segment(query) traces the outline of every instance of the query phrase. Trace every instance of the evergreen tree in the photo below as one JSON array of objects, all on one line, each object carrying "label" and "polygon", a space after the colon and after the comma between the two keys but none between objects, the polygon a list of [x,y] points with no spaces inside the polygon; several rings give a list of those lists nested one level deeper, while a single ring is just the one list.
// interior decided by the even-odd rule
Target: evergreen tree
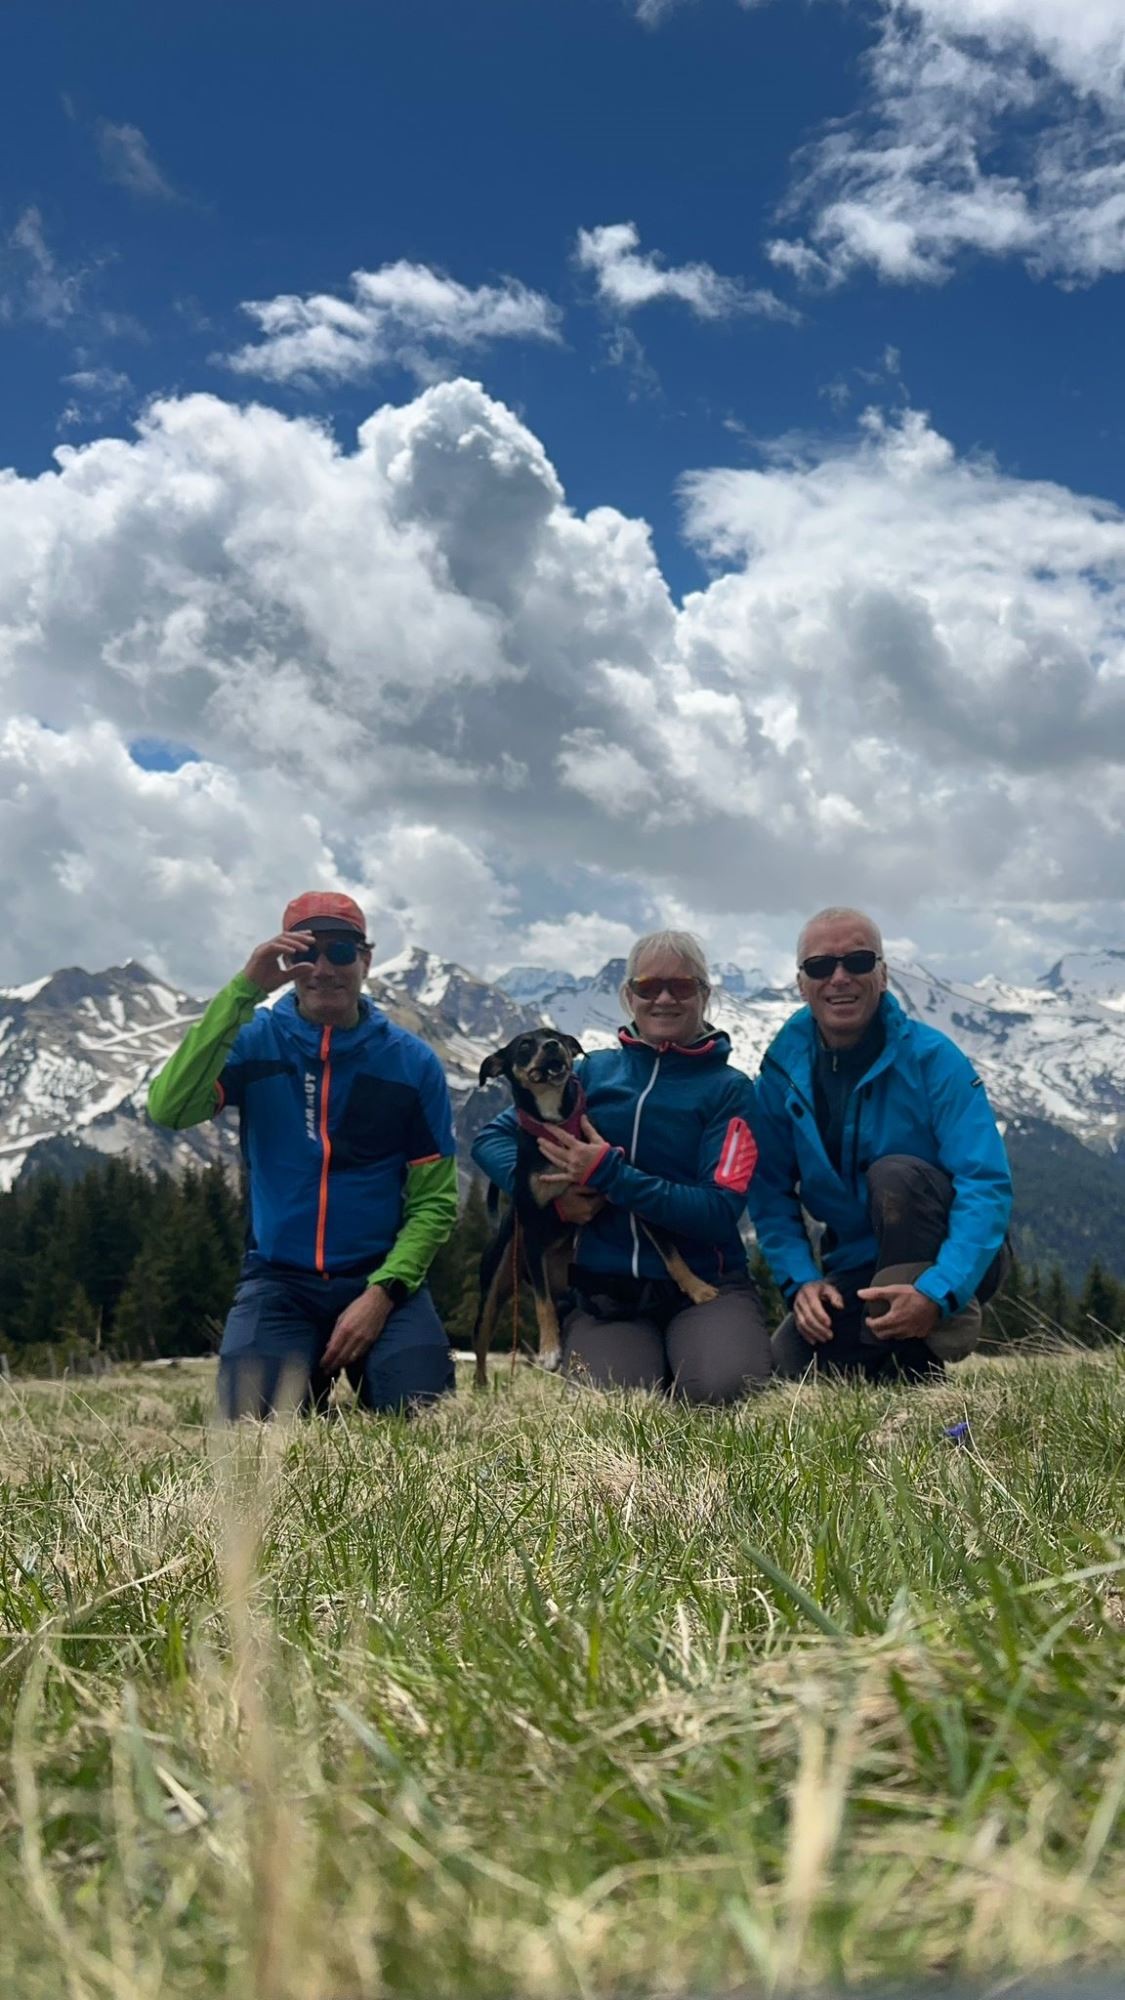
[{"label": "evergreen tree", "polygon": [[1106,1274],[1099,1260],[1095,1259],[1090,1268],[1076,1306],[1072,1324],[1076,1336],[1084,1345],[1098,1345],[1122,1331],[1124,1301],[1119,1285]]},{"label": "evergreen tree", "polygon": [[226,1266],[236,1271],[241,1261],[245,1245],[246,1231],[242,1200],[226,1169],[218,1162],[213,1162],[202,1172],[201,1183],[202,1202],[213,1227],[216,1242]]},{"label": "evergreen tree", "polygon": [[1023,1338],[1034,1329],[1035,1321],[1030,1311],[1023,1269],[1018,1258],[1013,1256],[1010,1269],[1003,1285],[989,1303],[985,1332],[989,1341],[1009,1343]]},{"label": "evergreen tree", "polygon": [[[219,1165],[189,1172],[178,1181],[112,1158],[71,1184],[46,1170],[0,1194],[0,1347],[18,1368],[57,1370],[102,1344],[108,1354],[131,1358],[210,1352],[213,1325],[225,1317],[241,1258],[243,1229],[238,1192]],[[992,1339],[1014,1341],[1039,1328],[1055,1329],[1092,1346],[1125,1333],[1125,1286],[1096,1259],[1075,1301],[1057,1262],[1046,1272],[1016,1262],[989,1318]],[[429,1278],[436,1303],[454,1344],[468,1345],[477,1314],[480,1255],[494,1232],[480,1180],[473,1178],[455,1231],[434,1261]],[[750,1264],[770,1323],[778,1322],[786,1310],[763,1257],[755,1251]],[[519,1310],[518,1337],[533,1346],[537,1337],[530,1289],[524,1286]],[[506,1351],[513,1335],[507,1310],[496,1328],[494,1346]]]},{"label": "evergreen tree", "polygon": [[430,1268],[429,1281],[436,1307],[454,1346],[468,1346],[475,1320],[479,1283],[478,1277],[481,1252],[491,1233],[491,1224],[485,1208],[484,1191],[480,1180],[474,1176],[453,1233],[437,1253]]},{"label": "evergreen tree", "polygon": [[40,1345],[62,1340],[75,1308],[75,1285],[64,1262],[45,1250],[32,1259],[19,1317],[9,1336],[21,1346]]},{"label": "evergreen tree", "polygon": [[143,1240],[156,1192],[156,1184],[140,1169],[120,1159],[112,1159],[74,1184],[67,1192],[67,1245],[69,1266],[107,1331],[111,1329],[119,1300]]},{"label": "evergreen tree", "polygon": [[1042,1312],[1049,1330],[1063,1333],[1070,1329],[1073,1312],[1073,1304],[1059,1264],[1055,1263],[1050,1270],[1043,1292]]},{"label": "evergreen tree", "polygon": [[205,1174],[189,1170],[179,1184],[171,1183],[160,1189],[147,1232],[120,1301],[113,1334],[114,1352],[131,1357],[209,1353],[212,1345],[207,1321],[224,1317],[237,1277],[237,1261],[214,1218],[216,1195]]}]

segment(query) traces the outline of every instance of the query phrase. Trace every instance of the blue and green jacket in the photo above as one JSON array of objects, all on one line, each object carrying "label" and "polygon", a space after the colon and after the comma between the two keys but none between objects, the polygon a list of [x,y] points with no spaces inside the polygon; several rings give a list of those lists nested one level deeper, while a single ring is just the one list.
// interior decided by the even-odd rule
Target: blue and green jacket
[{"label": "blue and green jacket", "polygon": [[787,1022],[765,1053],[758,1081],[755,1130],[761,1153],[748,1204],[757,1236],[778,1284],[787,1295],[821,1275],[804,1223],[802,1209],[827,1229],[822,1257],[824,1274],[871,1268],[879,1256],[869,1211],[865,1176],[871,1163],[892,1155],[912,1155],[944,1170],[953,1181],[954,1195],[946,1238],[936,1262],[915,1283],[947,1315],[968,1303],[1005,1239],[1012,1207],[1012,1184],[1005,1148],[984,1088],[968,1058],[941,1031],[908,1017],[892,994],[884,994],[880,1004],[885,1044],[853,1089],[845,1120],[839,1171],[830,1162],[815,1116],[814,1072],[818,1032],[810,1009],[802,1008]]},{"label": "blue and green jacket", "polygon": [[302,1018],[292,991],[267,1009],[261,989],[240,973],[220,992],[149,1087],[148,1108],[154,1123],[179,1129],[199,1123],[228,1106],[237,1108],[249,1190],[248,1249],[270,1263],[326,1276],[365,1273],[372,1284],[398,1280],[412,1292],[422,1284],[431,1259],[457,1221],[457,1182],[450,1100],[442,1065],[427,1043],[393,1023],[361,995],[359,1023],[349,1029],[321,1027]]},{"label": "blue and green jacket", "polygon": [[[574,1258],[584,1271],[661,1280],[667,1275],[663,1262],[638,1223],[647,1222],[669,1234],[692,1270],[708,1280],[746,1270],[746,1248],[738,1230],[754,1165],[753,1085],[741,1071],[729,1066],[730,1044],[727,1034],[708,1029],[695,1044],[656,1049],[622,1027],[618,1047],[591,1052],[574,1066],[587,1096],[587,1115],[607,1143],[585,1186],[605,1196],[608,1204],[581,1231]],[[473,1159],[492,1182],[511,1194],[516,1160],[518,1124],[514,1108],[507,1109],[483,1128],[472,1148]]]}]

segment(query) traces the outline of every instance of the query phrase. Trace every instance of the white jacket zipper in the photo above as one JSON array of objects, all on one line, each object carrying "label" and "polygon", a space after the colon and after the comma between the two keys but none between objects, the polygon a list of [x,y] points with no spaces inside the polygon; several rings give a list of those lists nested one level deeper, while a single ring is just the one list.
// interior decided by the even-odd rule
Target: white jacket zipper
[{"label": "white jacket zipper", "polygon": [[[631,1164],[636,1165],[636,1154],[642,1109],[657,1079],[662,1058],[658,1055],[655,1061],[651,1077],[637,1100],[631,1144],[630,1159]],[[636,1215],[630,1211],[630,1221],[633,1239],[632,1275],[636,1278],[640,1278],[639,1263],[640,1253],[639,1230]]]}]

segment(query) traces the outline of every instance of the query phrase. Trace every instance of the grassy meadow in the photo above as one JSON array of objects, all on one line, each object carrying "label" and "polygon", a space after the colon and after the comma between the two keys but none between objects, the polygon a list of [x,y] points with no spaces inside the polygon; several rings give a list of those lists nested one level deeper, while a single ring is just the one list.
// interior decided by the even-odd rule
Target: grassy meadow
[{"label": "grassy meadow", "polygon": [[[613,1996],[721,1991],[774,1992],[1123,1963],[1125,1959],[1125,1350],[970,1364],[943,1386],[920,1390],[778,1388],[734,1412],[685,1411],[641,1397],[603,1398],[500,1363],[488,1397],[471,1394],[410,1424],[366,1420],[211,1430],[209,1365],[145,1371],[94,1384],[0,1384],[0,1815],[0,1993],[12,2000],[375,2000],[375,1996]],[[944,1427],[968,1417],[969,1441],[951,1443]]]}]

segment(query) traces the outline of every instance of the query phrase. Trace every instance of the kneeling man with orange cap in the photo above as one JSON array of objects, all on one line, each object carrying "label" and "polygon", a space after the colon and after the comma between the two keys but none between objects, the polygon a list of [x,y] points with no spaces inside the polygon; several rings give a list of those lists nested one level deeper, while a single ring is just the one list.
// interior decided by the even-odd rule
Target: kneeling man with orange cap
[{"label": "kneeling man with orange cap", "polygon": [[[344,1366],[357,1376],[361,1403],[374,1410],[401,1409],[453,1389],[450,1346],[424,1281],[432,1258],[457,1221],[457,1184],[450,1099],[442,1066],[427,1043],[391,1022],[361,990],[372,959],[363,912],[349,896],[334,892],[306,892],[288,903],[279,933],[253,950],[243,970],[220,992],[149,1087],[148,1112],[156,1124],[183,1130],[234,1106],[238,1110],[249,1197],[247,1252],[220,1349],[219,1400],[228,1417],[324,1401],[330,1378]],[[292,982],[293,989],[269,1008],[261,1003]]]}]

